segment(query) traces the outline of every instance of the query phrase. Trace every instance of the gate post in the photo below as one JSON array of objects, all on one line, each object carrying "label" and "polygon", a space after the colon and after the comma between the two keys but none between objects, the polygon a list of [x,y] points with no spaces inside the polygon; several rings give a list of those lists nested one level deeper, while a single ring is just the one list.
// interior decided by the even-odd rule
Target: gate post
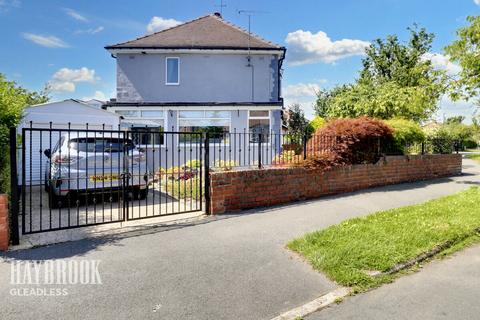
[{"label": "gate post", "polygon": [[16,128],[12,127],[9,132],[10,136],[9,138],[10,142],[10,166],[11,170],[10,177],[10,204],[10,224],[11,228],[10,228],[12,243],[14,245],[19,245],[19,226],[18,222],[19,212],[18,184],[17,167],[17,140],[16,142],[17,133]]},{"label": "gate post", "polygon": [[211,212],[211,207],[210,209],[211,204],[210,193],[210,161],[209,148],[210,150],[209,143],[209,134],[207,131],[205,134],[204,144],[205,150],[204,156],[205,170],[205,196],[206,214],[210,214]]},{"label": "gate post", "polygon": [[122,157],[123,155],[122,164],[122,170],[121,177],[122,183],[123,217],[123,221],[127,221],[129,214],[129,201],[130,195],[129,184],[130,176],[128,158],[128,145],[127,140],[129,136],[126,128],[123,132],[119,130],[118,139],[120,140],[121,133],[123,133],[122,145]]},{"label": "gate post", "polygon": [[302,146],[303,150],[303,160],[306,160],[307,158],[307,135],[306,132],[303,136],[303,142],[302,140],[303,144]]},{"label": "gate post", "polygon": [[262,167],[262,138],[262,133],[259,133],[258,138],[258,169],[261,169]]}]

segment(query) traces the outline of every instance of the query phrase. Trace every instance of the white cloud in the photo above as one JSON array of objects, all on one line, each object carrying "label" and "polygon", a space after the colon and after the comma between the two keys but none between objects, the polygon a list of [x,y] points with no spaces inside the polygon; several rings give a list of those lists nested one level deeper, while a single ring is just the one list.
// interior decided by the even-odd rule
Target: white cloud
[{"label": "white cloud", "polygon": [[102,26],[100,26],[96,28],[91,28],[83,30],[79,30],[75,31],[75,34],[95,34],[100,32],[104,30],[105,28]]},{"label": "white cloud", "polygon": [[74,83],[69,81],[63,82],[55,81],[51,81],[50,83],[49,81],[50,89],[54,92],[74,92],[76,88]]},{"label": "white cloud", "polygon": [[315,97],[317,92],[320,90],[320,85],[316,83],[296,83],[298,84],[288,85],[286,86],[283,91],[283,96],[286,98],[291,99],[306,98]]},{"label": "white cloud", "polygon": [[[425,53],[422,58],[425,60],[430,60],[432,64],[433,67],[440,70],[445,70],[449,75],[453,75],[457,74],[461,71],[461,67],[460,66],[456,64],[451,62],[447,56],[437,53]],[[479,1],[480,3],[480,0],[476,0]]]},{"label": "white cloud", "polygon": [[474,3],[480,6],[480,0],[474,0]]},{"label": "white cloud", "polygon": [[287,55],[290,65],[302,65],[322,62],[327,63],[333,63],[338,60],[344,58],[357,55],[364,55],[366,46],[369,46],[369,42],[359,40],[345,39],[333,41],[329,38],[325,32],[320,31],[313,35],[310,31],[297,30],[288,34],[285,41],[288,44],[289,54]]},{"label": "white cloud", "polygon": [[84,22],[88,22],[89,20],[85,17],[76,11],[72,9],[67,8],[65,9],[64,9],[67,15],[68,15],[74,19],[78,21]]},{"label": "white cloud", "polygon": [[45,47],[52,48],[66,48],[70,46],[67,43],[60,39],[54,36],[48,35],[42,35],[30,33],[22,33],[22,36],[26,39],[32,42]]},{"label": "white cloud", "polygon": [[102,101],[107,101],[108,99],[105,94],[101,91],[95,91],[93,96],[91,96],[83,97],[82,100],[86,101],[94,99]]},{"label": "white cloud", "polygon": [[95,70],[84,67],[78,69],[60,68],[53,76],[49,83],[52,91],[59,92],[74,92],[76,88],[75,83],[81,82],[85,82],[94,83],[96,80],[95,74]]},{"label": "white cloud", "polygon": [[21,6],[21,2],[18,0],[0,0],[0,12],[7,12],[12,8],[18,8]]},{"label": "white cloud", "polygon": [[321,85],[328,81],[323,79],[317,82],[309,83],[300,83],[288,85],[282,90],[282,94],[285,100],[285,106],[289,106],[296,103],[300,104],[303,108],[308,119],[309,118],[313,118],[314,113],[313,106],[316,100],[316,93],[321,89]]},{"label": "white cloud", "polygon": [[176,26],[182,23],[181,21],[178,21],[174,19],[167,19],[160,17],[154,16],[150,21],[147,26],[146,28],[148,33],[152,33],[156,32]]}]

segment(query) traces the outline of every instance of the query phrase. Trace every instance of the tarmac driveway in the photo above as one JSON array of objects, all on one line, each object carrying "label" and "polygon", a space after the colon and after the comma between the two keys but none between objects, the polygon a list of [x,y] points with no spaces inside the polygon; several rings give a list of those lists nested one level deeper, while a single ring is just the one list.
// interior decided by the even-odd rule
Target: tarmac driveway
[{"label": "tarmac driveway", "polygon": [[[265,210],[252,210],[239,215],[227,215],[207,218],[196,223],[171,227],[157,227],[146,231],[107,238],[91,239],[8,253],[0,263],[1,318],[17,319],[35,318],[90,319],[147,319],[269,319],[283,312],[320,296],[333,289],[337,286],[284,248],[287,241],[306,232],[324,228],[349,218],[364,215],[375,211],[417,203],[452,193],[480,183],[478,166],[468,159],[465,163],[466,176],[378,188]],[[102,279],[102,285],[77,285],[68,287],[68,295],[59,297],[20,297],[10,295],[10,290],[16,286],[10,283],[10,264],[14,261],[60,259],[95,259],[101,261],[99,269]]]}]

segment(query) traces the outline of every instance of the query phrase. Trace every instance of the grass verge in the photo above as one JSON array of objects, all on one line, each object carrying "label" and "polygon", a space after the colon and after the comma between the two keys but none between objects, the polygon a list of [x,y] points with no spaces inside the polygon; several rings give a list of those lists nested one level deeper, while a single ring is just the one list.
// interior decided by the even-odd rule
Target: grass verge
[{"label": "grass verge", "polygon": [[477,160],[475,161],[480,162],[480,154],[470,154],[472,155],[468,155],[467,158],[474,160]]},{"label": "grass verge", "polygon": [[353,287],[356,292],[365,290],[393,280],[398,274],[375,276],[368,275],[376,271],[385,272],[400,263],[406,262],[440,245],[451,242],[453,245],[436,255],[441,256],[457,251],[474,242],[480,240],[480,236],[475,231],[480,225],[480,188],[474,187],[453,195],[433,200],[422,204],[383,211],[360,218],[351,219],[323,230],[307,234],[288,243],[288,248],[300,254],[316,269],[323,272],[330,278],[340,284],[346,286]]}]

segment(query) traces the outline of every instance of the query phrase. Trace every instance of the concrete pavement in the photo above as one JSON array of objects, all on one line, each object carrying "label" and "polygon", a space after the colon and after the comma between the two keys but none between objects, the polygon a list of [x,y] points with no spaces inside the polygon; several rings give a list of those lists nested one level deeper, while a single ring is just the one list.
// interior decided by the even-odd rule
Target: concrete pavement
[{"label": "concrete pavement", "polygon": [[[269,319],[285,311],[303,304],[335,289],[336,285],[285,249],[286,241],[310,231],[325,228],[349,218],[365,215],[372,212],[422,202],[480,184],[479,169],[474,162],[466,160],[464,176],[378,188],[275,208],[249,211],[241,214],[211,217],[198,222],[176,226],[158,227],[135,233],[79,241],[8,253],[0,262],[0,318],[21,319],[37,317],[71,319],[133,319]],[[11,295],[9,291],[17,286],[10,284],[10,266],[13,261],[61,259],[93,259],[102,260],[99,268],[103,285],[79,285],[69,286],[69,295],[60,297],[20,297]]]},{"label": "concrete pavement", "polygon": [[349,319],[405,319],[411,320],[420,319],[424,320],[435,319],[478,319],[480,314],[480,304],[478,300],[480,296],[480,245],[476,245],[443,260],[435,261],[425,266],[420,272],[397,279],[394,283],[386,285],[378,289],[360,295],[347,298],[340,305],[335,305],[308,316],[306,320],[334,319],[338,320]]}]

